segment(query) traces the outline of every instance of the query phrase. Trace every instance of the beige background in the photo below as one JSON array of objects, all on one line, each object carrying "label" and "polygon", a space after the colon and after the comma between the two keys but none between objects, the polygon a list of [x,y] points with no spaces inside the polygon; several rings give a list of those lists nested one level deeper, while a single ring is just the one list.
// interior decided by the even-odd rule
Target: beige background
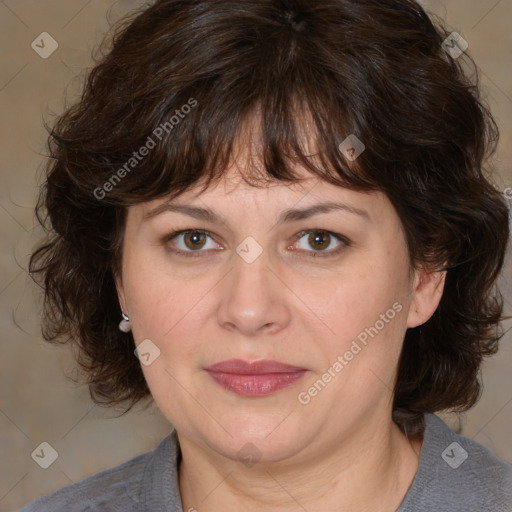
[{"label": "beige background", "polygon": [[[1,243],[0,262],[0,511],[11,511],[36,498],[151,449],[168,433],[170,426],[154,406],[146,410],[139,408],[120,418],[113,418],[116,413],[93,405],[86,389],[75,385],[63,375],[73,370],[73,360],[67,348],[53,347],[41,341],[38,312],[40,298],[35,287],[25,272],[27,257],[40,234],[33,217],[37,181],[45,150],[45,133],[41,121],[63,111],[65,93],[71,102],[78,89],[85,70],[91,63],[90,54],[110,24],[126,12],[143,3],[135,0],[2,0],[0,4],[0,43],[2,62],[0,73],[0,138],[2,145],[1,159],[0,222]],[[481,68],[485,95],[501,128],[502,136],[498,154],[494,160],[497,184],[502,190],[512,186],[512,30],[512,0],[448,0],[423,2],[426,6],[447,20],[451,29],[460,33],[469,43],[469,50]],[[512,461],[511,429],[512,425],[512,330],[503,340],[500,354],[486,363],[483,372],[485,387],[480,403],[462,419],[462,433],[480,442],[508,461]],[[47,469],[39,468],[30,455],[45,440],[58,452],[58,459]],[[43,32],[48,32],[58,43],[58,49],[45,60],[31,48],[32,41]],[[506,312],[512,314],[511,260],[510,255],[501,283],[507,301]],[[456,428],[457,418],[449,417],[450,425]]]}]

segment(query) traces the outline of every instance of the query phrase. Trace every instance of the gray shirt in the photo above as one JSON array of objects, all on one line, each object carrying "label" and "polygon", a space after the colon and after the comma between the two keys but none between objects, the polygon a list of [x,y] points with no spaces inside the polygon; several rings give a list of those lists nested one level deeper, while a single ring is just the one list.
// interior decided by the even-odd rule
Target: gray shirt
[{"label": "gray shirt", "polygon": [[[426,425],[418,470],[411,486],[397,512],[512,512],[512,465],[499,459],[485,447],[470,439],[454,434],[442,420],[433,414],[425,414]],[[178,463],[179,447],[176,431],[172,431],[154,451],[141,455],[113,468],[95,474],[81,481],[38,499],[22,508],[20,512],[90,512],[94,511],[119,512],[183,512],[178,484]]]}]

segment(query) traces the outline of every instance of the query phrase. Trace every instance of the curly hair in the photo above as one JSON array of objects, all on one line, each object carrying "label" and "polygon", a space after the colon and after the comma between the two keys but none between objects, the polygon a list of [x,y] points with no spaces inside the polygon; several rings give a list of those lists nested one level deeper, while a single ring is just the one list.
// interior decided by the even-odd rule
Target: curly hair
[{"label": "curly hair", "polygon": [[[386,193],[404,225],[411,266],[447,271],[443,296],[433,316],[420,327],[407,329],[397,370],[392,417],[404,432],[414,432],[424,412],[470,409],[482,393],[479,372],[483,358],[497,352],[504,299],[495,285],[507,250],[509,227],[507,204],[483,166],[496,149],[499,131],[480,92],[478,68],[469,54],[455,55],[453,37],[440,19],[428,15],[414,0],[160,0],[121,19],[87,77],[81,98],[56,119],[48,137],[49,160],[35,213],[47,232],[47,237],[31,256],[29,269],[44,289],[43,337],[50,342],[72,343],[95,403],[106,405],[127,404],[127,410],[150,393],[136,356],[132,334],[117,330],[121,312],[114,281],[120,269],[126,210],[132,205],[158,198],[175,197],[196,184],[220,180],[232,157],[235,140],[248,116],[259,113],[264,174],[242,177],[254,187],[261,178],[288,183],[300,181],[292,167],[299,162],[314,175],[340,187]],[[365,151],[354,161],[340,150],[340,144],[352,134],[365,144]],[[304,117],[311,118],[316,155],[310,155],[300,143]]]}]

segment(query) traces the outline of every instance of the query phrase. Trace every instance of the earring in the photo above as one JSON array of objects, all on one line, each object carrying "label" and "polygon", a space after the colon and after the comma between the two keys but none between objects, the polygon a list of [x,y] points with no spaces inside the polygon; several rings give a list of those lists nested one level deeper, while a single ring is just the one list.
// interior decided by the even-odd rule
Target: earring
[{"label": "earring", "polygon": [[119,324],[118,326],[119,330],[126,333],[130,332],[131,328],[130,321],[129,317],[123,313],[122,314],[122,319]]}]

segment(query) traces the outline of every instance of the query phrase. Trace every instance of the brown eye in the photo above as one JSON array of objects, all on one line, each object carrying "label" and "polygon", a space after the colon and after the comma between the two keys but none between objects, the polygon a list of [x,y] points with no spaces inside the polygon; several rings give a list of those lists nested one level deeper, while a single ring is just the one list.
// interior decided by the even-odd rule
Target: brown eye
[{"label": "brown eye", "polygon": [[187,257],[201,257],[211,253],[211,249],[218,251],[224,249],[214,241],[211,233],[207,231],[190,229],[192,230],[183,230],[174,232],[164,237],[162,240],[167,249],[173,253]]},{"label": "brown eye", "polygon": [[[324,230],[315,229],[303,231],[296,235],[296,244],[301,251],[301,252],[310,253],[307,255],[314,257],[325,257],[337,255],[340,252],[346,247],[350,245],[349,239],[341,235]],[[301,241],[304,239],[305,243]],[[336,247],[336,240],[338,244]]]},{"label": "brown eye", "polygon": [[206,234],[198,231],[191,231],[189,232],[183,233],[183,240],[187,248],[192,249],[190,250],[200,249],[204,246],[206,239]]},{"label": "brown eye", "polygon": [[[211,249],[218,251],[224,249],[213,240],[211,232],[200,230],[182,230],[167,235],[163,240],[165,244],[171,252],[188,257],[212,255]],[[311,257],[324,257],[335,256],[345,248],[350,245],[350,241],[342,235],[324,230],[314,229],[301,232],[295,236],[296,241],[294,245],[298,245],[299,251]],[[305,243],[306,247],[301,246],[302,239],[306,239]],[[292,251],[296,251],[293,245],[289,247]],[[336,247],[336,240],[338,244]]]},{"label": "brown eye", "polygon": [[326,232],[318,231],[317,232],[313,232],[309,234],[308,238],[308,242],[310,245],[312,247],[319,250],[323,250],[329,246],[330,238],[330,234]]}]

